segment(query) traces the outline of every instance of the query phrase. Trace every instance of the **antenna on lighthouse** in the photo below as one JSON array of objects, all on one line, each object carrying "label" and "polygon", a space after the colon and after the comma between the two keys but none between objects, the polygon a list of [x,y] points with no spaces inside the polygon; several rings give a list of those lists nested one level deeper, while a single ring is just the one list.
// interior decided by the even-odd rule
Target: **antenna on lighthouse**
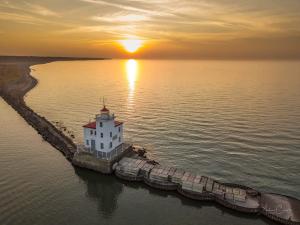
[{"label": "antenna on lighthouse", "polygon": [[101,99],[100,97],[100,103],[101,101],[104,108],[105,104],[105,100],[103,96]]},{"label": "antenna on lighthouse", "polygon": [[105,98],[103,96],[102,100],[103,104],[103,107],[105,107]]}]

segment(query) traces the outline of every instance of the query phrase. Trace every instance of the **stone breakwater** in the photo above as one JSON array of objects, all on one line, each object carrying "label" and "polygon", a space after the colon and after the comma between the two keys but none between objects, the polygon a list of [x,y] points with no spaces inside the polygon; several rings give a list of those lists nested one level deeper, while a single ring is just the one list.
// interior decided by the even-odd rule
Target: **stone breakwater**
[{"label": "stone breakwater", "polygon": [[115,175],[120,178],[129,181],[141,181],[154,188],[169,191],[175,191],[188,198],[200,201],[213,201],[227,208],[245,213],[262,214],[268,218],[283,224],[289,224],[293,225],[300,224],[300,201],[293,198],[277,194],[262,193],[249,187],[236,184],[222,183],[209,177],[194,174],[184,170],[171,167],[162,166],[158,164],[154,164],[150,161],[146,159],[125,157],[114,165],[115,171]]},{"label": "stone breakwater", "polygon": [[20,79],[9,84],[9,85],[2,87],[0,91],[1,97],[19,113],[26,121],[29,124],[42,136],[42,138],[64,154],[68,160],[71,160],[73,156],[76,151],[76,146],[70,138],[66,136],[44,117],[39,115],[26,105],[24,101],[24,95],[30,90],[37,84],[37,80],[30,75],[30,63],[26,63],[18,66],[24,67],[22,69],[23,72]]},{"label": "stone breakwater", "polygon": [[[65,155],[67,159],[71,161],[76,151],[76,146],[73,141],[44,117],[39,115],[26,105],[24,99],[24,95],[30,90],[36,86],[38,82],[35,78],[30,75],[30,66],[38,64],[42,64],[57,61],[66,61],[89,60],[103,60],[106,58],[85,58],[63,57],[40,57],[18,56],[0,56],[0,65],[8,66],[7,65],[15,67],[19,69],[19,78],[4,84],[3,86],[0,86],[0,96],[20,114],[26,121],[29,124],[42,136],[42,138]],[[0,70],[0,75],[10,79],[11,74],[3,74]]]}]

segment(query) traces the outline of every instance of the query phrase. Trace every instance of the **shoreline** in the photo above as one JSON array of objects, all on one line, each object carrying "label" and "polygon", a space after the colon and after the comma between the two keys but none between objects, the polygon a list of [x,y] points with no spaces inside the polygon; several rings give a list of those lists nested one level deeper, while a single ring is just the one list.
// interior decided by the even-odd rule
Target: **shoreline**
[{"label": "shoreline", "polygon": [[64,57],[62,58],[56,57],[0,57],[0,65],[4,66],[8,65],[16,67],[19,69],[19,78],[13,81],[9,81],[0,87],[0,96],[4,99],[6,103],[10,105],[19,115],[23,117],[25,121],[35,129],[42,137],[46,141],[59,151],[70,161],[72,160],[73,156],[76,151],[76,146],[70,138],[63,134],[63,133],[44,117],[39,115],[25,104],[24,97],[28,91],[35,87],[38,83],[37,79],[36,79],[30,75],[31,70],[30,67],[34,65],[50,63],[56,61],[66,61],[89,60],[104,60],[102,59],[80,58],[70,58]]},{"label": "shoreline", "polygon": [[[30,61],[21,61],[13,62],[21,69],[21,75],[19,79],[9,82],[0,88],[0,96],[12,107],[24,118],[26,122],[34,128],[42,137],[46,141],[62,153],[70,162],[77,150],[77,147],[70,138],[63,134],[63,132],[59,130],[50,122],[46,118],[35,113],[31,108],[27,106],[24,100],[26,93],[36,86],[38,82],[30,73],[31,71],[30,66],[58,61],[67,61],[82,60],[79,58],[63,58],[62,60],[58,60],[58,58],[51,58],[47,57],[45,58],[40,58]],[[174,185],[167,180],[166,182],[162,184],[153,180],[149,179],[149,178],[154,167],[148,172],[148,176],[146,179],[140,175],[138,170],[136,176],[132,177],[125,173],[120,169],[115,171],[115,175],[119,178],[131,181],[143,181],[151,187],[160,189],[173,191],[177,189],[180,194],[188,198],[199,200],[213,200],[227,208],[232,208],[232,206],[223,201],[205,193],[202,195],[195,194],[194,192],[189,192],[185,191],[179,186]],[[285,220],[280,218],[276,218],[273,214],[259,208],[259,211],[255,211],[255,213],[261,213],[271,220],[286,224],[300,224],[300,222],[298,221]],[[84,60],[94,60],[92,59],[81,59]],[[8,62],[1,62],[5,65]],[[85,165],[84,168],[89,167]]]}]

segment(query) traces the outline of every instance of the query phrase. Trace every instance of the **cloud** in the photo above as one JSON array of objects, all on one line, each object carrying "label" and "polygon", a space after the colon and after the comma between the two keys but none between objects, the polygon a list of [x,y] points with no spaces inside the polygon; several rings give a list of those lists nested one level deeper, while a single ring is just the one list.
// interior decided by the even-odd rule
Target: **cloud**
[{"label": "cloud", "polygon": [[[149,9],[145,8],[140,6],[143,2],[145,6],[145,2],[143,1],[126,1],[128,2],[123,1],[122,2],[116,1],[95,0],[82,0],[80,1],[90,3],[108,6],[116,8],[120,10],[130,11],[142,13],[149,15],[171,15],[173,14],[169,12],[165,12],[157,9],[155,11],[154,9],[149,7]],[[156,1],[153,1],[151,5],[152,7],[154,2]],[[132,4],[129,3],[134,3],[134,7]]]},{"label": "cloud", "polygon": [[102,16],[92,16],[91,19],[95,21],[102,22],[118,23],[124,23],[139,22],[146,21],[152,19],[148,16],[139,14],[133,14],[119,13],[115,13],[117,14]]},{"label": "cloud", "polygon": [[63,35],[64,34],[73,34],[73,35],[77,34],[94,33],[98,33],[101,37],[101,39],[106,41],[109,40],[116,40],[135,36],[137,38],[135,34],[136,32],[136,27],[135,27],[131,25],[120,25],[116,26],[104,25],[97,25],[93,26],[76,26],[72,28],[69,28],[56,32]]},{"label": "cloud", "polygon": [[51,10],[50,9],[40,5],[36,4],[31,4],[33,3],[26,2],[25,4],[27,5],[29,13],[30,12],[38,15],[45,16],[56,16],[56,17],[60,15],[58,13]]},{"label": "cloud", "polygon": [[42,22],[46,22],[43,20],[42,20],[30,15],[21,14],[13,13],[4,12],[0,12],[0,20],[5,20],[14,22],[27,24],[36,25]]},{"label": "cloud", "polygon": [[46,7],[35,3],[25,2],[25,1],[20,4],[13,3],[10,1],[0,1],[0,7],[4,8],[5,9],[14,10],[16,14],[17,13],[24,12],[31,14],[34,14],[42,16],[53,16],[58,17],[59,15],[58,13]]},{"label": "cloud", "polygon": [[[213,1],[195,0],[156,0],[152,1],[138,0],[121,0],[82,0],[80,1],[114,8],[114,13],[109,13],[99,16],[91,16],[91,20],[101,23],[112,23],[113,26],[123,23],[134,26],[136,31],[140,31],[138,35],[143,35],[142,32],[151,33],[156,36],[154,33],[159,34],[169,34],[168,37],[181,38],[190,38],[190,33],[195,38],[200,38],[209,34],[224,34],[225,38],[230,36],[241,37],[251,37],[257,35],[263,36],[267,33],[279,33],[286,32],[289,28],[288,22],[291,12],[287,11],[281,4],[273,4],[271,9],[269,4],[257,2],[253,4],[245,2],[238,2],[231,0],[217,0]],[[297,18],[294,23],[300,22],[299,15]],[[293,30],[297,29],[293,24]]]},{"label": "cloud", "polygon": [[180,44],[190,51],[196,51],[196,46],[206,45],[212,48],[217,43],[223,43],[225,47],[227,43],[236,43],[240,40],[245,43],[266,43],[262,41],[256,41],[264,38],[275,39],[274,46],[281,42],[285,45],[283,37],[300,37],[300,14],[300,1],[296,0],[275,1],[271,0],[178,0],[75,0],[70,5],[70,0],[45,0],[41,1],[33,0],[0,0],[0,21],[1,31],[16,36],[28,31],[28,26],[20,26],[14,23],[28,24],[37,26],[30,26],[30,35],[37,39],[42,36],[45,40],[50,36],[48,42],[57,42],[71,39],[79,43],[100,43],[113,43],[118,40],[131,38],[144,40],[155,43],[154,48],[158,42],[164,43],[160,47],[167,46],[176,50]]},{"label": "cloud", "polygon": [[151,1],[141,0],[79,0],[88,5],[93,5],[87,18],[90,20],[62,31],[60,33],[81,35],[88,33],[87,35],[93,35],[106,41],[110,39],[111,41],[134,37],[137,39],[143,39],[151,41],[158,40],[181,43],[186,42],[201,43],[219,41],[225,42],[231,40],[248,38],[276,37],[287,35],[287,32],[297,34],[300,29],[296,26],[299,21],[299,16],[292,12],[287,11],[282,5],[271,8],[265,3],[250,4],[246,2],[242,3],[231,0],[216,0],[212,1],[196,0],[153,0]]}]

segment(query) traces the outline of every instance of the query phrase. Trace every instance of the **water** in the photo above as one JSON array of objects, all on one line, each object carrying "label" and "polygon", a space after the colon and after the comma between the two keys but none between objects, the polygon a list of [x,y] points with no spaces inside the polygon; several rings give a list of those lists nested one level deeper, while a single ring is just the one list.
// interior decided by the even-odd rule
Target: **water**
[{"label": "water", "polygon": [[132,184],[118,180],[113,176],[107,176],[89,171],[73,168],[69,162],[55,149],[46,142],[42,141],[41,137],[11,108],[0,98],[0,150],[1,154],[0,161],[0,225],[67,225],[71,224],[76,225],[90,224],[127,225],[143,224],[148,225],[211,224],[255,225],[274,224],[269,221],[265,221],[260,218],[247,216],[208,204],[199,203],[182,198],[173,194],[150,189],[141,184]]},{"label": "water", "polygon": [[300,61],[188,61],[147,60],[143,61],[131,60],[107,60],[109,61],[59,62],[35,66],[33,74],[41,83],[29,93],[26,101],[32,108],[52,121],[62,121],[66,126],[74,131],[79,142],[82,138],[82,125],[92,119],[102,106],[101,98],[105,96],[108,108],[115,112],[119,120],[125,121],[125,133],[128,140],[148,148],[151,156],[162,163],[183,168],[227,182],[235,182],[251,186],[262,191],[282,192],[300,198],[300,149]]},{"label": "water", "polygon": [[[105,96],[107,105],[125,124],[126,139],[147,147],[152,157],[167,165],[173,165],[213,177],[222,181],[235,182],[251,186],[263,191],[280,192],[300,198],[299,194],[300,186],[300,150],[300,62],[281,62],[261,61],[245,62],[215,61],[111,61],[57,62],[33,67],[33,75],[39,80],[39,84],[26,96],[26,101],[35,111],[53,121],[61,121],[76,133],[76,141],[81,141],[82,134],[81,126],[94,116],[101,107],[100,97]],[[73,168],[62,155],[48,144],[9,107],[0,100],[0,200],[0,224],[160,224],[164,225],[185,224],[273,224],[258,217],[250,217],[208,204],[187,200],[176,195],[155,191],[140,184],[132,184],[120,181],[111,176],[104,176],[88,171]]]}]

